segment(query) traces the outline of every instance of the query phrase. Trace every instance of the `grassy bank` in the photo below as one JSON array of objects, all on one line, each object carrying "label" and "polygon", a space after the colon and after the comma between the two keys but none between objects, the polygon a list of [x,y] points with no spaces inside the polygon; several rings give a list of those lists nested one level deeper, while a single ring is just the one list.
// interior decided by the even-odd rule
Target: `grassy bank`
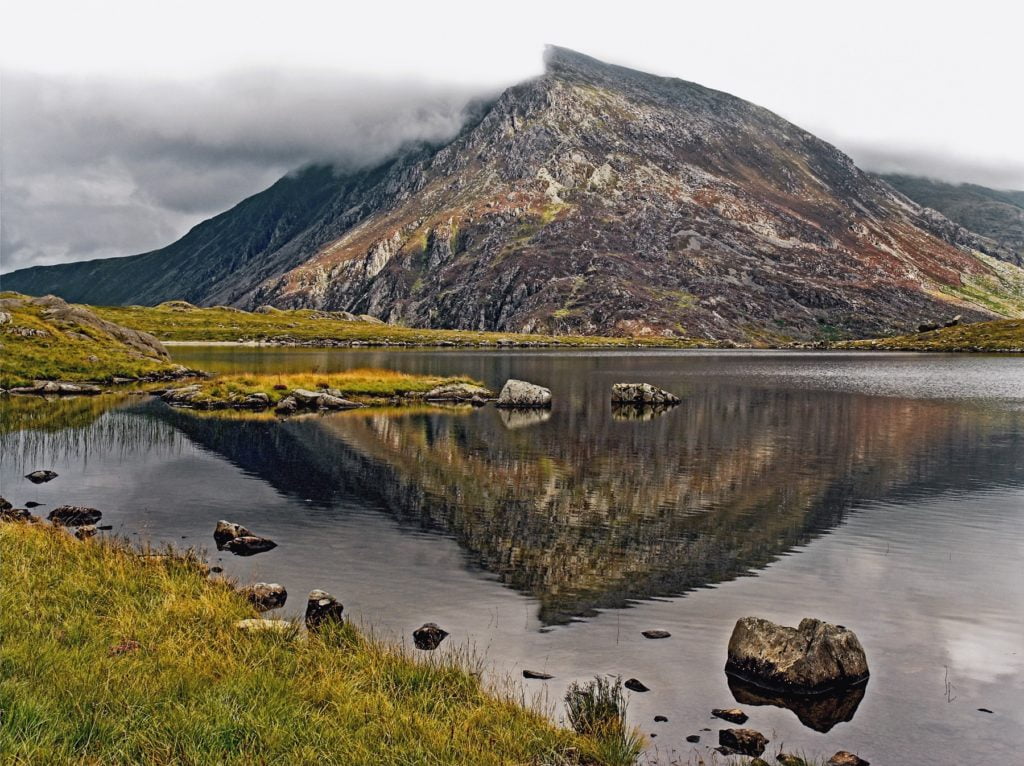
[{"label": "grassy bank", "polygon": [[295,764],[318,763],[377,764],[563,764],[588,762],[588,742],[514,702],[488,693],[474,677],[454,661],[428,655],[425,660],[365,638],[347,626],[314,636],[241,634],[233,623],[257,614],[230,588],[210,581],[187,559],[148,564],[118,542],[78,541],[64,531],[44,525],[0,524],[0,711],[0,763]]},{"label": "grassy bank", "polygon": [[363,403],[379,403],[395,397],[403,398],[425,393],[442,384],[463,383],[482,385],[477,381],[463,377],[444,377],[412,374],[386,369],[359,368],[335,373],[314,373],[243,375],[219,375],[214,378],[196,383],[200,388],[198,394],[191,398],[191,403],[199,405],[208,402],[223,402],[242,399],[253,394],[265,394],[272,405],[287,397],[294,389],[303,389],[311,391],[330,390],[347,399]]},{"label": "grassy bank", "polygon": [[29,384],[34,380],[93,381],[107,381],[117,378],[136,378],[168,372],[174,368],[165,350],[153,339],[147,339],[136,332],[113,326],[90,311],[71,306],[58,299],[33,299],[12,293],[0,293],[0,355],[0,387],[5,388]]},{"label": "grassy bank", "polygon": [[662,346],[683,347],[699,345],[700,341],[659,338],[614,338],[594,336],[564,336],[448,330],[416,329],[365,321],[341,319],[340,314],[310,310],[272,310],[267,313],[247,312],[229,308],[198,308],[179,300],[154,307],[92,307],[96,313],[111,321],[153,334],[165,341],[266,341],[312,343],[328,341],[340,343],[383,344],[492,346],[518,344],[524,345],[601,346]]},{"label": "grassy bank", "polygon": [[927,332],[884,338],[841,342],[834,344],[833,348],[952,352],[1002,352],[1011,351],[1024,352],[1024,319],[1006,319],[947,327]]}]

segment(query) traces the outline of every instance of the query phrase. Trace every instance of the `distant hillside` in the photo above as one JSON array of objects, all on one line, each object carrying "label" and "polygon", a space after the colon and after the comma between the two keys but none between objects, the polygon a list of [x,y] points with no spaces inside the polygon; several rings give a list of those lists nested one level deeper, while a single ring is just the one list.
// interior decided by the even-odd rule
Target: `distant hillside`
[{"label": "distant hillside", "polygon": [[940,328],[932,331],[887,338],[852,341],[835,344],[838,348],[920,351],[938,351],[1011,352],[1024,353],[1024,320],[1015,319],[984,322]]},{"label": "distant hillside", "polygon": [[376,168],[343,174],[326,167],[306,167],[201,225],[164,249],[138,256],[24,270],[3,276],[4,287],[34,294],[52,293],[91,304],[156,304],[172,298],[206,306],[301,308],[366,314],[409,327],[542,333],[775,341],[888,335],[960,313],[967,322],[1024,314],[1023,270],[1000,259],[1000,246],[899,195],[888,184],[861,171],[840,150],[759,106],[694,83],[646,74],[554,47],[543,76],[513,86],[491,102],[446,146],[415,146]]},{"label": "distant hillside", "polygon": [[915,202],[938,211],[951,220],[977,233],[993,240],[1011,251],[1015,257],[1007,259],[1024,266],[1024,191],[1003,191],[972,184],[951,184],[920,177],[904,175],[881,175],[885,181]]}]

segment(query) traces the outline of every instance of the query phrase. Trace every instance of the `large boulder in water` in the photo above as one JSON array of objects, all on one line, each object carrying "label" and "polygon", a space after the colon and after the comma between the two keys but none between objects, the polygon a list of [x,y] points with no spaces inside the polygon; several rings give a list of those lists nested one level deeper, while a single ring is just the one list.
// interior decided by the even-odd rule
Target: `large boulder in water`
[{"label": "large boulder in water", "polygon": [[811,618],[804,618],[796,628],[778,625],[762,618],[746,617],[737,621],[729,642],[726,672],[760,687],[791,693],[816,694],[866,681],[869,675],[865,652],[856,635],[847,628]]},{"label": "large boulder in water", "polygon": [[546,388],[520,380],[510,379],[503,385],[495,406],[513,408],[550,408],[552,400],[551,391]]},{"label": "large boulder in water", "polygon": [[616,404],[665,405],[674,405],[680,402],[680,398],[669,392],[646,383],[617,383],[612,385],[612,402]]},{"label": "large boulder in water", "polygon": [[242,525],[224,520],[219,520],[216,525],[214,532],[214,538],[218,550],[223,550],[226,543],[238,537],[251,536],[254,534]]}]

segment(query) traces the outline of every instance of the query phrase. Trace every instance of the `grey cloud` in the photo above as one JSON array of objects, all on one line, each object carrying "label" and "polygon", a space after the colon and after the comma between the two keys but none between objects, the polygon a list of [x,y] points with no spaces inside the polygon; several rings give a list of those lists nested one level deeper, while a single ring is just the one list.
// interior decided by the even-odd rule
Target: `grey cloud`
[{"label": "grey cloud", "polygon": [[3,74],[0,128],[3,172],[0,268],[4,272],[31,265],[144,252],[167,244],[201,220],[226,209],[295,168],[310,162],[329,161],[346,170],[376,164],[410,141],[446,141],[461,129],[467,104],[481,93],[437,85],[335,76],[322,72],[250,71],[198,82],[60,78],[10,72]]},{"label": "grey cloud", "polygon": [[926,177],[950,183],[972,183],[1003,190],[1024,190],[1024,163],[1011,161],[996,164],[956,155],[871,145],[860,145],[853,143],[842,147],[859,166],[866,170],[879,173],[896,173]]}]

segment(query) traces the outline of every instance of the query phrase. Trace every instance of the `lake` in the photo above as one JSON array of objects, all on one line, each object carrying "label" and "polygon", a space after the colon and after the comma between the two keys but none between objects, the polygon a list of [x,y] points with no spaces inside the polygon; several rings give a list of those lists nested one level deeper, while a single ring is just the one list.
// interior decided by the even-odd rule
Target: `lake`
[{"label": "lake", "polygon": [[[605,673],[640,679],[651,691],[630,694],[629,718],[652,738],[650,755],[662,764],[706,753],[726,723],[709,718],[711,708],[740,706],[776,749],[827,756],[839,749],[855,750],[874,764],[1017,762],[1024,739],[1024,357],[996,356],[718,351],[422,351],[220,347],[173,347],[174,361],[213,371],[264,372],[384,367],[420,373],[467,374],[497,389],[510,376],[549,386],[555,399],[551,413],[432,407],[355,411],[293,419],[175,410],[153,398],[121,394],[74,400],[9,399],[2,402],[2,494],[18,506],[28,502],[94,505],[118,533],[140,541],[202,547],[233,578],[283,583],[291,594],[284,615],[300,615],[309,589],[324,588],[342,600],[350,617],[381,636],[409,641],[411,630],[430,620],[451,631],[443,651],[470,649],[482,658],[492,679],[514,678],[528,696],[556,708],[568,683]],[[788,708],[730,683],[722,670],[734,621],[749,614],[792,625],[809,615],[852,628],[866,649],[872,677],[866,687],[834,699]],[[612,409],[611,384],[646,381],[680,395],[682,404],[663,412]],[[279,542],[275,550],[246,559],[215,551],[211,530],[224,517]],[[52,468],[60,478],[37,487],[21,477],[36,468]],[[522,669],[552,673],[551,681],[522,681]],[[667,629],[672,638],[647,641],[640,632]]]}]

